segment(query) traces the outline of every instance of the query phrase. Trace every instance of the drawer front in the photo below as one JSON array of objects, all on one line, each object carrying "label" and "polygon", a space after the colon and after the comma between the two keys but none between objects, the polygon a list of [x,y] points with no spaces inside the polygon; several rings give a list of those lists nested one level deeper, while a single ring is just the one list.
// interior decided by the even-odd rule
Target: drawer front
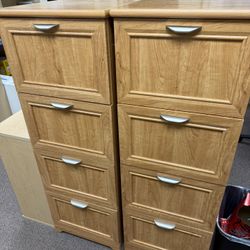
[{"label": "drawer front", "polygon": [[157,168],[152,171],[123,165],[122,168],[122,184],[124,197],[123,197],[125,206],[132,206],[140,208],[153,210],[168,215],[177,221],[187,224],[193,227],[199,228],[204,230],[213,231],[216,218],[220,204],[224,191],[224,187],[177,176],[169,175],[159,172]]},{"label": "drawer front", "polygon": [[[250,75],[249,71],[250,45],[249,39],[250,25],[246,23],[210,21],[200,21],[154,20],[119,20],[115,21],[116,44],[116,54],[118,97],[120,103],[157,107],[169,109],[237,117],[243,117],[248,102]],[[196,32],[185,34],[178,32],[178,26],[191,27],[200,27],[201,29]]]},{"label": "drawer front", "polygon": [[118,215],[116,211],[101,207],[91,204],[84,202],[86,201],[72,199],[66,196],[62,196],[51,193],[48,193],[48,199],[52,212],[52,216],[54,220],[56,227],[61,230],[75,234],[81,237],[89,239],[109,246],[113,244],[113,242],[119,242],[119,238],[120,230],[118,220]]},{"label": "drawer front", "polygon": [[[208,250],[211,243],[212,233],[197,230],[175,222],[162,217],[156,214],[150,214],[146,213],[142,214],[139,212],[132,211],[134,212],[128,211],[130,212],[125,212],[124,218],[125,230],[125,245],[126,249],[137,250],[167,250],[195,250]],[[166,229],[162,227],[167,226],[174,229]]]},{"label": "drawer front", "polygon": [[[111,81],[109,69],[109,52],[107,48],[106,24],[104,20],[58,20],[54,19],[48,20],[44,19],[20,20],[15,19],[13,20],[9,19],[1,23],[2,35],[7,54],[18,91],[44,95],[57,97],[58,96],[73,99],[110,104],[110,85]],[[54,29],[42,31],[52,25],[57,25]],[[39,24],[38,29],[33,26]]]},{"label": "drawer front", "polygon": [[115,175],[114,170],[115,166],[105,167],[98,167],[90,165],[86,165],[84,162],[84,158],[81,153],[74,152],[69,155],[66,151],[58,152],[49,152],[40,150],[36,150],[36,155],[39,165],[40,171],[42,175],[44,183],[47,189],[76,197],[81,198],[94,203],[98,203],[113,208],[117,208]]},{"label": "drawer front", "polygon": [[[162,167],[161,171],[200,179],[205,181],[223,184],[226,182],[230,173],[231,167],[242,125],[242,120],[188,113],[166,110],[119,105],[119,131],[120,141],[121,161],[126,164],[152,169],[156,166]],[[168,123],[166,120],[173,121]],[[164,119],[159,118],[163,116]]]},{"label": "drawer front", "polygon": [[74,101],[71,100],[37,96],[33,95],[20,94],[23,109],[32,142],[35,146],[44,145],[53,146],[59,148],[70,148],[85,153],[86,158],[95,157],[102,159],[104,163],[112,163],[114,159],[113,138],[113,134],[112,127],[113,123],[112,118],[112,107],[108,106]]}]

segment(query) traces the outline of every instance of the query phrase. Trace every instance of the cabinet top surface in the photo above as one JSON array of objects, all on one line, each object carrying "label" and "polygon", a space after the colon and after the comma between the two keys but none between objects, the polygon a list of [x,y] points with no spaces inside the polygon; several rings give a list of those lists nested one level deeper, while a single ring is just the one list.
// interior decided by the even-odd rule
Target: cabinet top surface
[{"label": "cabinet top surface", "polygon": [[110,15],[114,17],[135,17],[174,18],[212,18],[235,19],[250,19],[250,0],[141,0],[132,3],[126,4],[117,8],[111,8]]},{"label": "cabinet top surface", "polygon": [[127,4],[137,1],[135,0],[56,0],[58,1],[53,1],[45,3],[38,3],[2,8],[0,10],[0,17],[44,17],[67,18],[104,18],[109,16],[109,10],[112,8],[117,8],[124,5],[129,5]]},{"label": "cabinet top surface", "polygon": [[44,17],[67,18],[102,18],[110,16],[117,17],[141,17],[164,18],[211,18],[234,19],[250,19],[250,0],[72,0],[59,0],[46,3],[31,4],[0,9],[0,17]]},{"label": "cabinet top surface", "polygon": [[29,140],[29,136],[25,121],[23,115],[22,111],[19,111],[5,120],[0,123],[0,138],[1,136],[8,137],[13,137],[17,139],[25,140]]}]

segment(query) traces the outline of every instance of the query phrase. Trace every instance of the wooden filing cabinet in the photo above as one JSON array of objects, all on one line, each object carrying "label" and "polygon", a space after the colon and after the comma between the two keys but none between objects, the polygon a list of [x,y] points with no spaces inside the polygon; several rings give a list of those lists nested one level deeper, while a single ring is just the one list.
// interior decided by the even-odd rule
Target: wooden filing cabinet
[{"label": "wooden filing cabinet", "polygon": [[55,226],[61,230],[72,233],[81,237],[84,237],[91,240],[102,243],[115,249],[119,249],[119,246],[117,247],[114,242],[120,242],[120,231],[118,230],[120,222],[117,215],[117,211],[93,204],[84,202],[78,199],[72,199],[72,196],[67,196],[57,195],[53,193],[48,192],[48,200],[51,206],[51,210],[53,215]]},{"label": "wooden filing cabinet", "polygon": [[108,31],[109,25],[108,21],[91,19],[80,20],[76,19],[71,20],[55,19],[42,19],[34,18],[32,19],[17,19],[5,21],[2,30],[2,35],[6,45],[5,46],[14,76],[17,90],[21,92],[86,101],[107,104],[113,103],[112,94],[112,80],[110,60],[109,39],[110,39]]},{"label": "wooden filing cabinet", "polygon": [[[239,135],[243,120],[230,118],[178,111],[126,105],[119,105],[119,118],[120,124],[119,128],[120,134],[120,141],[121,161],[125,164],[129,164],[151,169],[152,165],[159,167],[163,171],[168,171],[168,173],[177,173],[183,176],[187,176],[209,182],[219,184],[224,184],[227,180],[228,175],[224,175],[230,171],[231,164],[237,143],[237,141],[231,142]],[[179,117],[189,120],[182,124],[171,123],[164,119],[169,119],[172,117]]]},{"label": "wooden filing cabinet", "polygon": [[67,149],[80,152],[85,155],[84,162],[88,162],[98,164],[107,165],[114,163],[115,157],[114,150],[113,113],[113,108],[109,105],[102,105],[84,102],[80,102],[68,99],[61,99],[54,97],[44,97],[24,94],[20,94],[23,109],[29,117],[27,122],[29,127],[31,128],[30,132],[33,144],[36,148],[51,147],[51,149],[60,150]]},{"label": "wooden filing cabinet", "polygon": [[[95,203],[106,207],[117,208],[117,202],[116,195],[117,197],[116,182],[114,167],[109,167],[86,164],[83,156],[81,153],[64,151],[58,152],[51,151],[44,149],[46,150],[36,150],[37,154],[37,160],[42,167],[40,169],[44,183],[47,189],[55,192],[74,196],[80,198],[84,197],[84,200]],[[74,165],[73,166],[65,163],[71,161]],[[71,155],[70,159],[67,155]]]},{"label": "wooden filing cabinet", "polygon": [[[123,186],[126,191],[124,193],[124,207],[137,207],[142,213],[148,210],[154,211],[160,214],[165,214],[173,220],[197,228],[201,228],[206,230],[213,231],[214,227],[214,219],[218,213],[214,208],[220,206],[220,198],[224,191],[223,187],[216,185],[175,175],[166,174],[168,171],[161,172],[156,168],[149,170],[124,165],[122,168]],[[169,182],[174,180],[179,183],[170,185]]]},{"label": "wooden filing cabinet", "polygon": [[201,250],[209,248],[217,214],[231,168],[249,97],[249,45],[250,25],[240,21],[157,19],[138,19],[121,18],[116,14],[115,27],[118,109],[122,186],[122,191],[125,245],[125,249],[169,249],[173,250],[190,249]]},{"label": "wooden filing cabinet", "polygon": [[[117,74],[118,102],[167,109],[218,115],[228,117],[242,118],[245,113],[249,96],[249,85],[248,62],[250,54],[249,40],[250,26],[248,22],[232,21],[205,20],[200,21],[169,19],[139,19],[134,20],[126,19],[117,19],[115,23]],[[190,34],[179,34],[175,32],[177,27],[185,27],[198,28]]]},{"label": "wooden filing cabinet", "polygon": [[[169,223],[170,218],[166,216],[159,215],[159,213],[150,212],[144,212],[143,214],[137,210],[133,210],[127,209],[123,212],[126,219],[124,228],[126,232],[126,245],[125,249],[134,250],[138,250],[167,249],[186,249],[190,250],[197,249],[206,249],[205,247],[209,245],[212,237],[212,233],[208,233],[197,229],[192,227],[188,227],[183,224],[175,223]],[[166,225],[166,221],[168,221],[168,227],[164,228]],[[174,230],[170,229],[174,227]]]},{"label": "wooden filing cabinet", "polygon": [[115,103],[113,89],[114,70],[111,66],[111,48],[110,23],[108,19],[48,19],[2,19],[2,36],[18,92],[42,178],[45,187],[55,226],[60,231],[66,231],[108,246],[114,249],[120,249],[121,236],[120,221],[117,145]]},{"label": "wooden filing cabinet", "polygon": [[[125,249],[130,250],[185,250],[203,250],[209,248],[218,209],[230,171],[250,93],[249,61],[250,57],[250,23],[241,19],[249,19],[250,11],[245,11],[247,4],[244,0],[226,4],[218,1],[187,1],[137,0],[78,1],[73,3],[65,0],[51,2],[44,5],[31,5],[18,9],[1,12],[1,31],[21,102],[55,224],[57,228],[118,249],[121,243],[119,195],[119,178],[121,183]],[[121,176],[118,168],[121,161]],[[119,135],[117,140],[117,119]],[[115,114],[118,108],[118,120]],[[239,11],[240,6],[244,11]]]}]

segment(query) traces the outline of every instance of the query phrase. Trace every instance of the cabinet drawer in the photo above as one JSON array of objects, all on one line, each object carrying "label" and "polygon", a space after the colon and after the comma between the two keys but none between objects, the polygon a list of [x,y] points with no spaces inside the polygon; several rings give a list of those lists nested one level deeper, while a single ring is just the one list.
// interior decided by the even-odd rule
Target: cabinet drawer
[{"label": "cabinet drawer", "polygon": [[120,240],[120,226],[118,220],[118,213],[114,210],[112,210],[84,202],[86,201],[72,199],[66,196],[62,196],[51,193],[48,193],[48,199],[52,212],[52,216],[54,220],[56,228],[60,230],[72,233],[81,237],[95,241],[105,245],[111,246],[118,243]]},{"label": "cabinet drawer", "polygon": [[[106,22],[103,20],[79,20],[35,19],[27,20],[9,19],[1,22],[2,36],[12,71],[18,91],[31,93],[50,96],[58,96],[72,99],[110,104],[111,79],[109,69],[109,52],[107,47]],[[56,25],[55,28],[49,29],[52,25]]]},{"label": "cabinet drawer", "polygon": [[224,187],[217,185],[211,184],[182,177],[162,173],[156,168],[151,171],[133,167],[122,166],[122,184],[124,197],[124,202],[125,206],[134,206],[143,209],[147,209],[154,210],[167,215],[178,221],[203,230],[213,231],[216,218],[224,191]]},{"label": "cabinet drawer", "polygon": [[[170,109],[221,115],[225,116],[242,117],[247,106],[249,89],[249,80],[250,74],[248,69],[250,53],[250,43],[249,39],[250,27],[249,23],[241,23],[237,21],[224,22],[216,21],[199,21],[166,19],[158,20],[116,20],[115,24],[116,42],[116,54],[118,98],[120,103],[148,106]],[[188,31],[199,26],[200,30],[186,34],[181,33],[184,27]]]},{"label": "cabinet drawer", "polygon": [[114,159],[113,145],[112,116],[112,107],[108,106],[55,98],[37,96],[22,94],[20,96],[24,113],[32,142],[37,147],[44,144],[58,149],[63,148],[70,148],[84,153],[87,159],[93,157],[103,161],[102,164],[112,163]]},{"label": "cabinet drawer", "polygon": [[[161,171],[167,171],[169,173],[192,177],[209,182],[220,183],[224,185],[230,173],[231,166],[241,129],[243,120],[226,118],[197,114],[158,109],[147,108],[119,105],[119,129],[120,143],[121,159],[123,163],[152,169],[155,165],[161,167]],[[163,115],[164,119],[159,118]],[[173,121],[168,123],[166,120]]]},{"label": "cabinet drawer", "polygon": [[36,150],[36,156],[39,163],[39,166],[45,186],[50,190],[62,193],[63,194],[69,195],[95,203],[103,204],[104,206],[108,206],[112,208],[117,208],[116,191],[116,183],[115,179],[114,166],[106,167],[98,167],[90,165],[86,165],[84,162],[84,158],[82,154],[76,152],[68,154],[66,151],[58,152],[49,152],[40,150]]},{"label": "cabinet drawer", "polygon": [[[163,250],[167,249],[172,250],[183,250],[181,249],[190,250],[208,250],[210,245],[212,234],[207,232],[198,230],[175,222],[159,215],[151,213],[152,214],[145,213],[143,214],[137,211],[130,212],[125,212],[124,218],[125,230],[125,245],[126,249],[137,250]],[[167,229],[163,228],[165,226],[173,229]]]}]

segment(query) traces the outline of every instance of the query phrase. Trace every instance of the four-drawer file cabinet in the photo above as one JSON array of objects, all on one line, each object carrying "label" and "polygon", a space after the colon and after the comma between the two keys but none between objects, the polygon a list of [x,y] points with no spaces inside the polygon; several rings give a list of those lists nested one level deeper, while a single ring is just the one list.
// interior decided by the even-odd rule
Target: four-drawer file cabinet
[{"label": "four-drawer file cabinet", "polygon": [[112,60],[110,25],[108,20],[102,19],[65,20],[61,19],[12,19],[2,21],[2,35],[24,114],[47,195],[56,228],[60,231],[66,231],[106,245],[116,249],[120,249],[120,219],[119,200],[117,131],[114,92],[114,82]]},{"label": "four-drawer file cabinet", "polygon": [[120,148],[123,210],[126,249],[139,249],[200,250],[209,248],[216,218],[224,190],[230,171],[232,162],[242,125],[242,119],[247,102],[246,90],[249,74],[249,66],[246,62],[250,55],[249,38],[250,26],[236,22],[202,21],[158,19],[121,19],[115,19],[116,64],[117,69],[118,109]]},{"label": "four-drawer file cabinet", "polygon": [[[151,11],[151,6],[158,8],[165,4],[146,1],[118,1],[112,0],[94,4],[83,0],[69,5],[62,1],[29,7],[23,7],[17,11],[1,11],[1,34],[19,95],[34,150],[56,228],[100,243],[119,250],[124,236],[125,250],[208,250],[211,240],[220,204],[229,175],[249,98],[250,86],[250,24],[235,17],[236,21],[224,20],[212,12],[177,12],[174,3],[170,9]],[[128,2],[127,9],[120,7]]]}]

